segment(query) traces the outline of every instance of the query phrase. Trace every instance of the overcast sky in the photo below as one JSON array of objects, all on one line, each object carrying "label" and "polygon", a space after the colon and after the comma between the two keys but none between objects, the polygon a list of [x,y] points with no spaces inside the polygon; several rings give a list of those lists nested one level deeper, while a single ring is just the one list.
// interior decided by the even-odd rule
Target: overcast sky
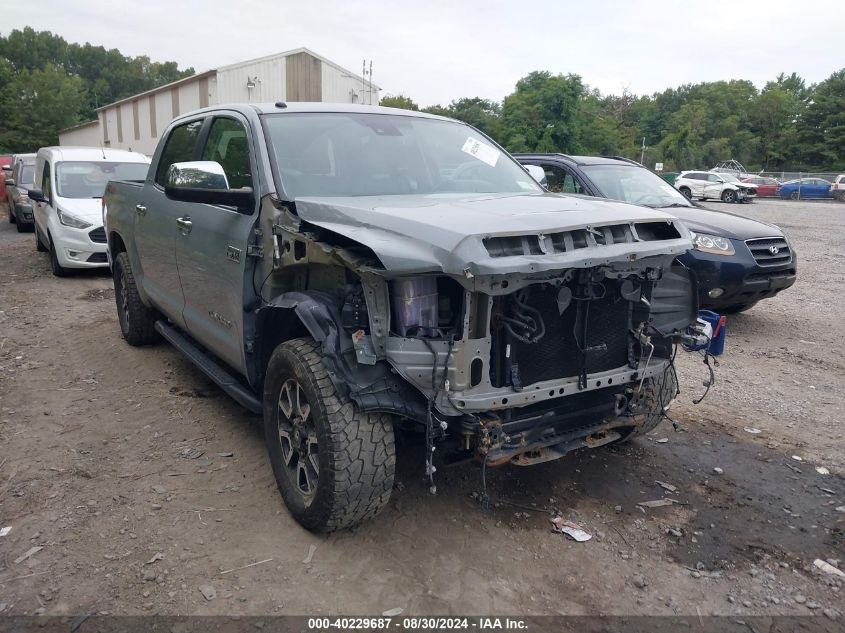
[{"label": "overcast sky", "polygon": [[845,65],[845,15],[841,1],[658,2],[649,0],[511,1],[489,0],[432,0],[410,3],[399,1],[242,0],[226,1],[6,0],[0,25],[3,34],[27,25],[59,34],[69,41],[117,48],[127,55],[147,55],[154,61],[172,60],[199,71],[303,46],[360,75],[362,59],[373,60],[373,78],[386,94],[406,94],[423,106],[474,96],[499,100],[512,91],[516,80],[533,70],[580,74],[588,85],[607,93],[620,93],[624,87],[639,95],[686,83],[733,78],[751,79],[759,88],[782,71],[799,73],[809,83],[819,82]]}]

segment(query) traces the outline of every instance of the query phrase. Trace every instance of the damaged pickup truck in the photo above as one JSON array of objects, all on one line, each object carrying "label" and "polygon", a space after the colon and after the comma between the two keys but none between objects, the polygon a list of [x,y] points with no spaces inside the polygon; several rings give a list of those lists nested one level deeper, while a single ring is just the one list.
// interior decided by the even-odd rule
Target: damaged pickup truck
[{"label": "damaged pickup truck", "polygon": [[421,469],[434,487],[436,464],[477,458],[487,466],[536,464],[581,447],[594,448],[647,432],[658,424],[678,390],[672,361],[675,348],[697,316],[695,276],[672,262],[692,245],[686,228],[664,212],[611,201],[558,196],[544,192],[521,166],[482,133],[462,123],[421,113],[374,107],[283,103],[220,106],[177,117],[163,136],[144,182],[110,182],[103,203],[120,327],[128,344],[143,345],[164,337],[242,405],[263,414],[266,443],[280,492],[291,514],[307,529],[328,531],[351,526],[380,512],[392,492],[395,465],[394,428],[424,433],[427,453]]}]

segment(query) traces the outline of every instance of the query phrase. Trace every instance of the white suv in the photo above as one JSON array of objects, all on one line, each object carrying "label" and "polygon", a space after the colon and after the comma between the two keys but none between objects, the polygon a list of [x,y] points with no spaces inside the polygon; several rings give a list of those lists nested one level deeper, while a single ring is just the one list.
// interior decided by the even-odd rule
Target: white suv
[{"label": "white suv", "polygon": [[701,200],[712,199],[718,199],[730,203],[751,201],[756,195],[756,187],[752,184],[739,182],[736,177],[726,174],[702,171],[684,171],[675,180],[675,187],[689,199],[696,198]]},{"label": "white suv", "polygon": [[831,194],[835,199],[840,201],[845,202],[845,175],[839,175],[835,177],[835,178],[831,186]]}]

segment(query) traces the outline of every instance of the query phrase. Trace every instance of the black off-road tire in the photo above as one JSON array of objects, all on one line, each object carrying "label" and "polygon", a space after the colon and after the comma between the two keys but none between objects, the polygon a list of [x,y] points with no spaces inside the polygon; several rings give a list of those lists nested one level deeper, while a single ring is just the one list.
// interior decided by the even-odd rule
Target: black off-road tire
[{"label": "black off-road tire", "polygon": [[154,342],[159,338],[154,326],[159,316],[156,311],[144,305],[140,297],[131,267],[127,252],[120,252],[114,260],[113,273],[116,305],[121,332],[127,343],[134,346],[146,345]]},{"label": "black off-road tire", "polygon": [[688,199],[692,199],[692,197],[691,190],[687,187],[682,187],[678,190]]},{"label": "black off-road tire", "polygon": [[48,249],[45,247],[41,239],[41,236],[36,223],[34,225],[35,238],[36,246],[36,252],[47,252]]},{"label": "black off-road tire", "polygon": [[735,203],[737,200],[737,196],[736,192],[730,189],[726,189],[726,190],[722,192],[721,197],[722,201],[728,203]]},{"label": "black off-road tire", "polygon": [[[655,376],[653,380],[659,384],[655,385],[660,389],[659,403],[666,404],[678,395],[678,385],[676,373],[670,367],[661,375]],[[664,410],[661,404],[661,409],[658,413],[647,414],[644,424],[638,427],[629,428],[627,431],[622,433],[622,437],[613,444],[615,444],[627,442],[635,437],[647,434],[656,428],[665,419]]]},{"label": "black off-road tire", "polygon": [[[283,343],[275,349],[268,364],[263,395],[265,440],[278,487],[289,512],[306,529],[317,532],[330,532],[351,527],[376,516],[387,505],[393,486],[395,463],[395,446],[392,419],[388,414],[362,412],[347,398],[337,392],[322,361],[320,345],[310,338],[300,338]],[[294,480],[290,466],[285,463],[281,429],[292,419],[284,414],[279,402],[283,386],[291,381],[297,382],[311,410],[307,417],[317,440],[316,460],[319,466],[314,493],[305,495]]]},{"label": "black off-road tire", "polygon": [[70,272],[69,270],[61,266],[58,261],[54,243],[52,239],[50,239],[49,251],[49,255],[51,270],[54,276],[61,277],[65,277],[69,276]]},{"label": "black off-road tire", "polygon": [[16,228],[18,233],[22,233],[27,232],[30,230],[30,225],[21,222],[16,220],[15,225],[16,223]]}]

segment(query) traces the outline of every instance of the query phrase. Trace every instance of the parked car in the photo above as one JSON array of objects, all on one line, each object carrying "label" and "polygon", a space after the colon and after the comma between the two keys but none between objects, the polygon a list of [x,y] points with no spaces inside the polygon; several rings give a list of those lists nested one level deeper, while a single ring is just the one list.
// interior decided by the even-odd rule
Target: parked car
[{"label": "parked car", "polygon": [[831,186],[831,193],[835,199],[841,201],[845,201],[845,175],[837,175],[834,180]]},{"label": "parked car", "polygon": [[675,188],[689,199],[695,198],[700,200],[715,199],[730,203],[743,202],[749,201],[756,193],[756,189],[740,182],[736,177],[726,173],[719,173],[703,171],[684,171],[679,174],[675,181]]},{"label": "parked car", "polygon": [[621,158],[570,156],[559,154],[516,154],[517,159],[525,165],[537,165],[543,168],[550,190],[611,198],[658,209],[668,209],[693,232],[695,248],[678,257],[678,261],[695,272],[699,286],[699,302],[701,307],[724,313],[738,312],[749,309],[762,299],[770,298],[794,284],[796,278],[797,256],[785,235],[777,226],[742,217],[728,212],[711,210],[695,205],[655,174],[634,161]]},{"label": "parked car", "polygon": [[330,532],[377,515],[391,495],[394,473],[394,424],[426,434],[425,473],[434,481],[434,443],[445,460],[479,459],[489,466],[510,463],[528,465],[557,458],[573,449],[610,443],[653,428],[677,390],[671,363],[673,344],[697,317],[692,274],[671,262],[692,245],[685,227],[667,212],[611,202],[549,195],[496,143],[462,122],[405,110],[337,104],[279,103],[212,107],[176,118],[163,134],[145,182],[109,182],[103,202],[120,329],[129,345],[152,343],[158,334],[177,347],[241,404],[264,415],[265,439],[279,490],[291,514],[308,529]]},{"label": "parked car", "polygon": [[743,182],[741,178],[733,174],[727,173],[720,173],[719,175],[727,182],[739,187],[745,194],[743,202],[752,202],[757,196],[757,188],[756,184]]},{"label": "parked car", "polygon": [[830,198],[832,183],[824,179],[820,178],[809,177],[789,181],[782,183],[779,193],[781,198],[794,200],[810,198]]},{"label": "parked car", "polygon": [[38,150],[36,162],[35,187],[29,194],[33,207],[36,249],[40,251],[49,251],[51,268],[55,276],[66,276],[72,269],[108,267],[106,238],[102,223],[102,198],[107,182],[111,179],[141,180],[146,177],[149,160],[144,154],[113,149],[70,147],[49,147]]},{"label": "parked car", "polygon": [[0,155],[0,169],[2,169],[2,177],[0,177],[0,200],[6,201],[6,186],[5,181],[11,174],[12,155]]},{"label": "parked car", "polygon": [[743,182],[755,185],[757,188],[757,196],[762,197],[777,197],[779,193],[780,184],[778,180],[774,178],[761,176],[753,176],[742,179]]},{"label": "parked car", "polygon": [[34,188],[35,160],[35,154],[20,154],[14,156],[10,177],[6,182],[7,200],[9,212],[9,223],[15,223],[19,233],[29,230],[34,226],[32,207],[28,194],[29,190]]}]

